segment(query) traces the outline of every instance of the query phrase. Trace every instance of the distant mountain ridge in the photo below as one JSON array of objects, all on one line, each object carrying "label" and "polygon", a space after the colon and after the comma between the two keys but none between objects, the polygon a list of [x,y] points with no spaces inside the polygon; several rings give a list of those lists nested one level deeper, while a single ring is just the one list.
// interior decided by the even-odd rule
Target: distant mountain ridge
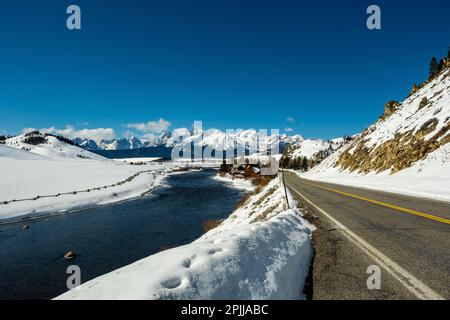
[{"label": "distant mountain ridge", "polygon": [[226,133],[216,129],[200,130],[196,131],[185,128],[178,128],[171,132],[167,131],[160,134],[161,135],[147,134],[140,138],[134,137],[106,140],[102,140],[98,143],[91,139],[85,139],[77,138],[72,141],[85,149],[93,151],[104,150],[131,150],[143,148],[163,146],[171,148],[195,143],[193,144],[203,147],[210,147],[216,150],[224,150],[232,148],[245,148],[246,146],[258,144],[268,144],[275,143],[279,140],[281,144],[290,144],[295,145],[305,140],[301,135],[296,135],[290,136],[285,134],[275,135],[265,135],[255,130],[239,130],[234,133]]},{"label": "distant mountain ridge", "polygon": [[[235,154],[250,154],[271,152],[282,153],[287,145],[294,147],[300,147],[305,144],[310,145],[323,144],[321,139],[305,139],[300,135],[274,134],[270,135],[254,130],[238,130],[232,133],[226,133],[217,129],[199,130],[189,130],[185,128],[179,128],[169,132],[164,132],[157,136],[149,134],[139,138],[135,137],[96,141],[92,139],[75,138],[71,140],[67,138],[37,131],[29,132],[18,136],[6,138],[0,142],[12,147],[24,150],[47,155],[49,153],[57,157],[66,156],[74,156],[78,158],[99,159],[103,157],[109,158],[144,157],[149,156],[170,159],[172,152],[180,150],[179,155],[185,157],[187,151],[193,157],[197,157],[194,146],[199,147],[202,153],[202,157],[221,157],[222,152],[225,157],[225,151],[229,152],[233,150]],[[271,149],[274,145],[278,149]]]}]

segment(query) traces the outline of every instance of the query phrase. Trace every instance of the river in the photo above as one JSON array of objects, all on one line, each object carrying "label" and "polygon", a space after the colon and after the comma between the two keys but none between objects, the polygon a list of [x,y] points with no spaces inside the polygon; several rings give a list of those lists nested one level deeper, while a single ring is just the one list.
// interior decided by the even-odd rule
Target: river
[{"label": "river", "polygon": [[[155,188],[149,195],[133,200],[55,216],[32,222],[28,221],[29,229],[22,229],[23,223],[0,225],[0,299],[50,299],[66,291],[67,267],[72,264],[79,265],[82,283],[167,248],[182,245],[193,241],[203,233],[203,221],[227,218],[245,192],[231,188],[228,184],[211,179],[217,172],[211,169],[168,176],[163,186]],[[64,254],[72,249],[78,254],[74,260],[64,260]]]}]

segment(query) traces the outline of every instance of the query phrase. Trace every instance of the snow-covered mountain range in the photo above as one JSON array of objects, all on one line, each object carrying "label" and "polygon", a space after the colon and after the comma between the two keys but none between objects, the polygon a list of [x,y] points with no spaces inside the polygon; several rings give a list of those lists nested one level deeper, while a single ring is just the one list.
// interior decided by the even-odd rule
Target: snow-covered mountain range
[{"label": "snow-covered mountain range", "polygon": [[35,131],[9,138],[2,142],[7,146],[51,157],[64,157],[93,159],[97,160],[101,158],[95,151],[133,150],[150,147],[161,147],[172,148],[176,147],[180,149],[187,148],[193,145],[200,147],[207,147],[216,151],[232,150],[237,149],[252,153],[264,152],[279,141],[279,150],[281,154],[288,143],[292,147],[291,151],[295,149],[294,156],[311,158],[319,152],[327,150],[336,150],[341,144],[342,138],[332,140],[310,139],[305,139],[300,135],[289,136],[285,134],[275,135],[267,135],[255,130],[240,130],[233,133],[226,133],[217,129],[201,130],[190,130],[186,128],[180,128],[169,132],[165,132],[157,136],[148,134],[140,138],[135,137],[118,139],[95,141],[91,139],[84,139],[78,138],[71,140],[61,136],[56,136]]},{"label": "snow-covered mountain range", "polygon": [[169,132],[165,132],[159,135],[147,134],[140,138],[135,137],[107,140],[102,140],[98,143],[93,140],[77,138],[73,141],[80,146],[88,150],[122,150],[137,149],[147,147],[163,146],[170,147],[186,145],[193,143],[202,147],[210,147],[215,150],[224,150],[236,148],[245,148],[245,146],[260,144],[266,144],[270,145],[278,140],[283,144],[289,143],[295,145],[301,143],[305,139],[300,135],[289,136],[285,134],[277,135],[266,135],[255,130],[239,130],[233,133],[226,133],[217,129],[199,130],[190,130],[186,128],[179,128]]}]

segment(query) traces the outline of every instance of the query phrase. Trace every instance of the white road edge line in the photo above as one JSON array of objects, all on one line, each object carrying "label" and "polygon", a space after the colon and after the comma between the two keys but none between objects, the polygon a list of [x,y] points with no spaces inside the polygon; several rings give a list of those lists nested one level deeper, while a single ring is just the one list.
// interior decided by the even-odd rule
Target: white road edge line
[{"label": "white road edge line", "polygon": [[304,196],[304,195],[292,188],[291,190],[296,193],[308,203],[320,212],[339,228],[342,233],[354,244],[364,252],[378,264],[378,265],[384,269],[402,284],[402,285],[419,299],[426,300],[443,300],[445,299],[402,267],[393,261],[388,257],[354,233],[333,217]]}]

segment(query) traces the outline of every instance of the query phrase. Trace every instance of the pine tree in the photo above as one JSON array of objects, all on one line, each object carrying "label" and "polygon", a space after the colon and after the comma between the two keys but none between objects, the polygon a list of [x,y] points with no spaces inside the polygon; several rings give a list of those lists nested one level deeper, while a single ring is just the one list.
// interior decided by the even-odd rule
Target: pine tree
[{"label": "pine tree", "polygon": [[441,59],[439,62],[438,68],[438,72],[441,72],[444,68],[445,64],[444,59]]},{"label": "pine tree", "polygon": [[308,171],[308,159],[305,157],[303,157],[302,166],[301,164],[302,169],[304,172]]},{"label": "pine tree", "polygon": [[439,70],[439,66],[436,58],[434,57],[433,57],[430,63],[429,72],[429,79],[431,79],[438,74]]},{"label": "pine tree", "polygon": [[447,58],[450,59],[450,46],[449,46]]},{"label": "pine tree", "polygon": [[289,157],[285,156],[284,160],[283,165],[284,168],[288,168],[289,166]]},{"label": "pine tree", "polygon": [[228,166],[226,162],[226,159],[223,159],[223,162],[220,167],[220,171],[226,173],[228,172]]}]

